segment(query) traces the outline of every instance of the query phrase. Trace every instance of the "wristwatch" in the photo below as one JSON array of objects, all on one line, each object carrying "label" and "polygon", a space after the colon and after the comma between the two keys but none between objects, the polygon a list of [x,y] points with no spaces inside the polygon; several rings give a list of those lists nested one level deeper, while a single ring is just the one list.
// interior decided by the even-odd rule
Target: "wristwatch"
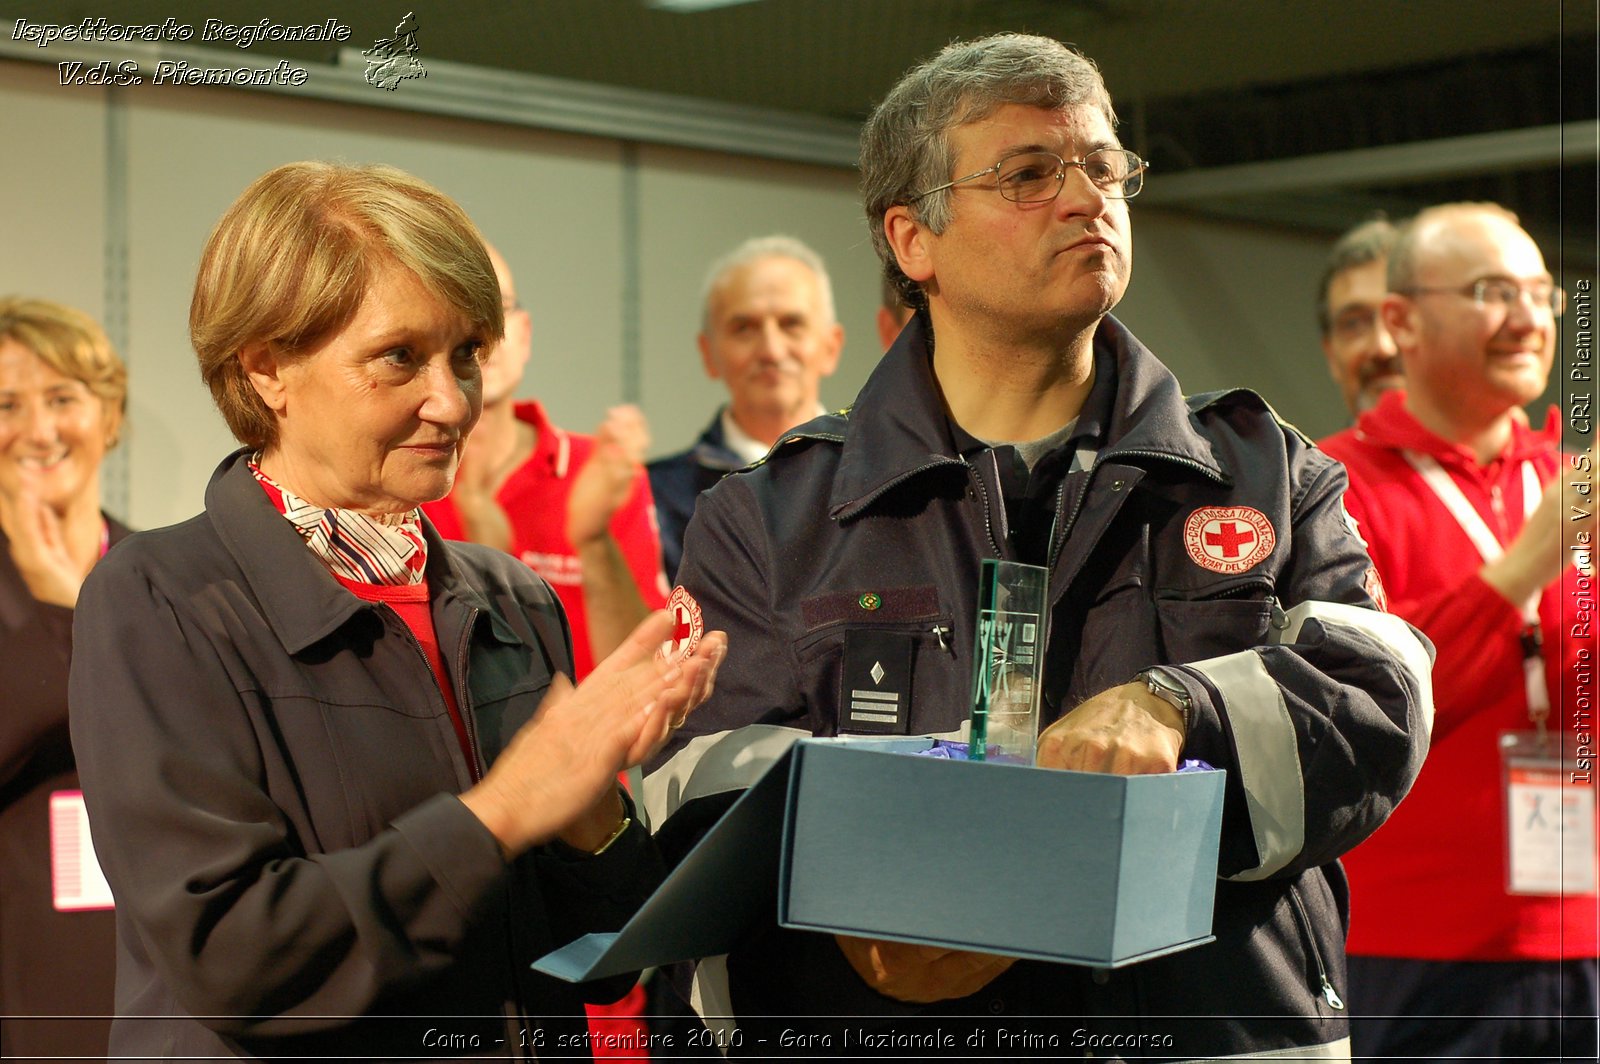
[{"label": "wristwatch", "polygon": [[1135,681],[1143,683],[1149,693],[1172,705],[1180,713],[1186,735],[1189,728],[1194,701],[1185,687],[1164,668],[1157,667],[1143,670],[1135,677]]}]

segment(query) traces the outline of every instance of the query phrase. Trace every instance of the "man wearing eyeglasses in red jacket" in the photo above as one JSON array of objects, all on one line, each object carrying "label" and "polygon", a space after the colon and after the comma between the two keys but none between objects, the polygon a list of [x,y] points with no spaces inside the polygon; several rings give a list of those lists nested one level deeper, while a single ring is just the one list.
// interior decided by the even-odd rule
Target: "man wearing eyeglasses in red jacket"
[{"label": "man wearing eyeglasses in red jacket", "polygon": [[1364,535],[1392,611],[1421,628],[1434,642],[1436,715],[1429,757],[1411,793],[1379,832],[1344,858],[1351,879],[1350,988],[1353,1045],[1359,1056],[1376,1058],[1593,1059],[1596,1048],[1596,845],[1594,788],[1576,740],[1592,729],[1594,639],[1580,605],[1594,598],[1587,555],[1594,535],[1593,502],[1561,485],[1594,482],[1591,454],[1561,455],[1558,411],[1536,432],[1521,411],[1546,389],[1567,294],[1555,284],[1535,243],[1510,212],[1493,204],[1461,203],[1427,209],[1402,229],[1391,256],[1382,315],[1404,365],[1405,390],[1388,392],[1354,426],[1322,443],[1349,471],[1348,509]]}]

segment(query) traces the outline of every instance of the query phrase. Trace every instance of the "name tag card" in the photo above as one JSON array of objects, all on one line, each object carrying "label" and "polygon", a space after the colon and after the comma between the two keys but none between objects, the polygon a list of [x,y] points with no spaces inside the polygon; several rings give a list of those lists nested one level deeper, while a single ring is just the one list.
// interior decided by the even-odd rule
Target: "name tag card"
[{"label": "name tag card", "polygon": [[88,819],[81,790],[52,792],[49,806],[52,875],[54,908],[59,911],[109,910],[114,907],[111,891],[99,865],[90,835]]},{"label": "name tag card", "polygon": [[1513,894],[1570,896],[1593,894],[1597,891],[1596,806],[1593,785],[1573,782],[1577,764],[1562,758],[1531,733],[1506,733],[1500,738],[1505,790],[1507,857],[1507,891]]}]

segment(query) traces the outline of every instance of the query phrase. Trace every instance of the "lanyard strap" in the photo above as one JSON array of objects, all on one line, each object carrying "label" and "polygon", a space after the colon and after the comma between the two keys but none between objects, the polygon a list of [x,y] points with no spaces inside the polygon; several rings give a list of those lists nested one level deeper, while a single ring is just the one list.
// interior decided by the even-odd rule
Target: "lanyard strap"
[{"label": "lanyard strap", "polygon": [[[1433,457],[1405,449],[1402,455],[1447,509],[1486,563],[1494,562],[1504,554],[1504,548],[1455,481]],[[1542,641],[1538,611],[1542,590],[1536,590],[1522,607],[1523,624],[1521,642],[1529,716],[1542,732],[1550,707],[1543,674]],[[1521,464],[1525,523],[1535,510],[1543,492],[1533,462],[1524,460]]]}]

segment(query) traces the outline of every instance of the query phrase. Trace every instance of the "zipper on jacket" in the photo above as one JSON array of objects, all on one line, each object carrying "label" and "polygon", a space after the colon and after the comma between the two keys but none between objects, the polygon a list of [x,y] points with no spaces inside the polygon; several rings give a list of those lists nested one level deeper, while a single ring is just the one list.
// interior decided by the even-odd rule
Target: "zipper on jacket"
[{"label": "zipper on jacket", "polygon": [[[1109,452],[1101,452],[1100,458],[1108,457],[1119,459],[1125,456],[1147,457],[1175,463],[1198,471],[1214,482],[1221,484],[1227,484],[1226,478],[1214,470],[1194,460],[1165,452],[1134,449],[1116,449]],[[1097,458],[1096,467],[1101,463]]]},{"label": "zipper on jacket", "polygon": [[980,495],[983,508],[985,530],[997,558],[1004,558],[1005,554],[995,537],[990,514],[990,505],[987,490],[983,483],[981,474],[973,465],[962,458],[959,463],[967,468],[970,478],[976,485]]},{"label": "zipper on jacket", "polygon": [[482,779],[486,767],[483,763],[470,706],[467,678],[470,637],[480,612],[476,607],[469,607],[467,622],[462,628],[457,650],[457,673],[459,685],[456,695],[468,741],[472,762],[470,768],[475,780]]},{"label": "zipper on jacket", "polygon": [[[444,699],[443,691],[445,680],[438,675],[410,628],[393,608],[386,603],[378,603],[380,607],[388,611],[401,626],[409,643],[435,683],[435,691],[447,718],[450,716],[448,703]],[[460,708],[463,704],[457,691],[457,704],[468,741],[468,763],[469,775],[473,783],[481,781],[483,774],[479,756],[477,741],[470,712]],[[463,633],[460,652],[463,656],[460,667],[464,670],[464,655],[471,628],[470,623]],[[472,619],[476,618],[477,610],[472,609]]]},{"label": "zipper on jacket", "polygon": [[1219,593],[1193,600],[1201,602],[1218,602],[1242,599],[1264,592],[1268,593],[1265,602],[1269,609],[1269,622],[1273,630],[1281,632],[1288,628],[1287,614],[1276,595],[1271,593],[1276,589],[1271,581],[1251,581],[1246,583],[1233,586]]},{"label": "zipper on jacket", "polygon": [[946,636],[950,634],[951,630],[949,626],[936,623],[932,627],[932,631],[938,642],[940,649],[946,651],[953,653],[952,649],[946,641]]},{"label": "zipper on jacket", "polygon": [[[1236,585],[1218,593],[1205,595],[1195,601],[1222,601],[1247,597],[1264,592],[1271,592],[1274,585],[1269,581],[1252,580],[1248,582]],[[1274,604],[1278,601],[1274,597],[1269,597],[1267,601]]]},{"label": "zipper on jacket", "polygon": [[1309,945],[1319,978],[1321,995],[1330,1007],[1341,1011],[1345,1009],[1345,1004],[1329,980],[1326,968],[1297,888],[1291,884],[1289,888],[1290,897],[1302,930]]},{"label": "zipper on jacket", "polygon": [[1088,493],[1087,488],[1079,493],[1071,514],[1065,524],[1061,523],[1061,513],[1065,500],[1065,490],[1067,477],[1063,477],[1057,491],[1055,524],[1052,528],[1052,540],[1059,530],[1060,538],[1051,545],[1048,564],[1050,572],[1053,574],[1059,561],[1059,555],[1064,547],[1065,541],[1081,510],[1083,502]]}]

